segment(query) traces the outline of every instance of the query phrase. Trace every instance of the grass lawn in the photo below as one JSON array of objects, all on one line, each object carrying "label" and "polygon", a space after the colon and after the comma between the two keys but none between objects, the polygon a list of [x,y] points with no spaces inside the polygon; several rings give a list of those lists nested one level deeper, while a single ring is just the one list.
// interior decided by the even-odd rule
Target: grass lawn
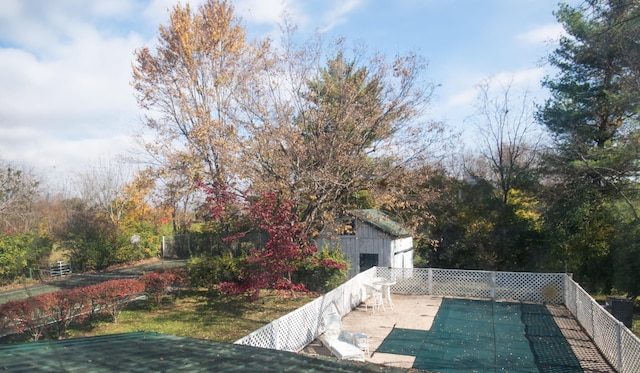
[{"label": "grass lawn", "polygon": [[[231,297],[206,291],[184,291],[174,299],[167,297],[159,308],[147,301],[140,301],[129,305],[120,316],[118,324],[114,324],[109,317],[95,323],[91,328],[87,325],[73,325],[68,332],[68,338],[141,331],[146,331],[225,342],[234,342],[255,330],[315,299],[318,295],[302,293],[296,293],[294,297],[279,295],[274,291],[263,291],[259,300],[252,302],[242,297]],[[632,332],[640,338],[640,312],[634,312]]]},{"label": "grass lawn", "polygon": [[[255,330],[315,299],[318,295],[301,293],[285,296],[279,295],[274,291],[263,291],[259,300],[252,302],[242,297],[231,297],[224,295],[216,295],[205,290],[201,291],[183,291],[174,299],[166,297],[159,309],[146,300],[131,303],[122,313],[116,325],[110,317],[106,315],[89,326],[88,322],[78,325],[71,325],[65,338],[71,338],[140,331],[146,331],[225,342],[234,342]],[[27,336],[22,334],[0,342],[16,342],[29,340]]]}]

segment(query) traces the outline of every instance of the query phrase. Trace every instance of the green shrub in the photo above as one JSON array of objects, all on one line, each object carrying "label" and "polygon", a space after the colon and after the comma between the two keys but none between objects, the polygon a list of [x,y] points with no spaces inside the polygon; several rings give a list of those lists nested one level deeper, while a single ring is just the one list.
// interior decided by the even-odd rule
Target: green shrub
[{"label": "green shrub", "polygon": [[203,288],[214,289],[220,282],[235,282],[239,280],[243,271],[244,266],[244,262],[243,258],[237,258],[228,253],[215,256],[206,256],[195,257],[189,260],[187,268],[189,281],[194,288],[203,287]]},{"label": "green shrub", "polygon": [[343,253],[338,250],[331,250],[324,248],[314,255],[298,265],[298,269],[292,276],[293,283],[304,283],[309,291],[327,292],[335,288],[345,282],[347,278],[348,266],[348,262]]},{"label": "green shrub", "polygon": [[26,232],[9,235],[4,235],[0,233],[0,285],[10,284],[22,278],[29,273],[27,268],[37,268],[41,266],[42,262],[46,260],[51,250],[52,245],[51,240],[47,237],[41,237],[35,233]]}]

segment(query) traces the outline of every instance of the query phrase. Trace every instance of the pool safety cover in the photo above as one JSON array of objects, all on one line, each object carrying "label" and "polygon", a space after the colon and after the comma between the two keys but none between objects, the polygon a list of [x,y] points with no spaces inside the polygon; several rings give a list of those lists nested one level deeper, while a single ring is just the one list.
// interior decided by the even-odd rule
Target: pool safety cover
[{"label": "pool safety cover", "polygon": [[444,298],[432,326],[429,331],[394,328],[376,351],[380,352],[416,356],[413,368],[434,372],[452,373],[467,372],[582,372],[579,362],[545,305],[484,300],[456,299]]}]

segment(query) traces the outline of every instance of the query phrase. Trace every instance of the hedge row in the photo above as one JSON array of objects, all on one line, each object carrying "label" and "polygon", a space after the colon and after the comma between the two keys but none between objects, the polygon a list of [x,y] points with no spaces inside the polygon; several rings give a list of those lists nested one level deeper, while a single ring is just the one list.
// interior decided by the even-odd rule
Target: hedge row
[{"label": "hedge row", "polygon": [[98,316],[103,314],[110,315],[116,324],[120,315],[125,306],[131,301],[146,293],[157,305],[171,286],[183,283],[184,276],[182,271],[172,271],[156,272],[145,274],[139,279],[122,279],[112,280],[80,288],[62,290],[43,294],[24,299],[12,300],[0,305],[0,327],[11,327],[17,332],[29,333],[34,340],[38,340],[46,331],[59,338],[63,337],[69,325],[73,322],[82,323],[87,320],[95,320]]}]

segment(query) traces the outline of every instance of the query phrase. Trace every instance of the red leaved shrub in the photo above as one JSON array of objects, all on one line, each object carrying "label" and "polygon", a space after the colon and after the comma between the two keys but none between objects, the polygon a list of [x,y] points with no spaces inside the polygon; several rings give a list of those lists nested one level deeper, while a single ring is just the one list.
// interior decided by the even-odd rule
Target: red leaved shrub
[{"label": "red leaved shrub", "polygon": [[260,198],[252,202],[250,209],[250,218],[252,223],[268,235],[268,239],[263,248],[250,250],[249,256],[245,259],[246,267],[241,280],[234,283],[219,283],[219,289],[229,294],[246,294],[253,300],[258,299],[261,289],[276,289],[280,291],[305,291],[307,287],[303,284],[297,284],[292,281],[292,275],[298,268],[299,264],[314,254],[317,250],[305,232],[303,224],[299,221],[295,203],[291,201],[283,200],[277,193],[264,193]]},{"label": "red leaved shrub", "polygon": [[73,321],[81,322],[86,318],[89,311],[90,302],[80,288],[68,289],[55,292],[42,294],[34,297],[38,305],[43,316],[42,322],[59,338],[63,337],[68,327]]},{"label": "red leaved shrub", "polygon": [[174,287],[182,285],[186,282],[186,273],[184,269],[171,269],[162,271],[146,273],[139,279],[145,286],[145,291],[152,301],[159,307],[164,296]]},{"label": "red leaved shrub", "polygon": [[136,279],[119,279],[85,287],[58,291],[39,295],[25,299],[12,300],[0,305],[0,326],[12,326],[16,332],[30,333],[33,339],[37,340],[43,335],[45,330],[51,330],[58,338],[62,338],[71,322],[76,321],[81,323],[88,317],[98,313],[105,313],[111,315],[116,323],[126,304],[143,293],[145,289],[145,284]]},{"label": "red leaved shrub", "polygon": [[122,311],[130,301],[135,299],[144,292],[145,285],[137,279],[118,279],[104,282],[94,285],[88,290],[92,295],[94,310],[111,315],[116,325]]},{"label": "red leaved shrub", "polygon": [[0,306],[0,314],[7,320],[7,324],[11,325],[16,332],[30,333],[33,339],[37,340],[42,336],[46,326],[44,319],[44,315],[38,301],[35,297],[30,297],[32,298],[11,300],[1,305]]}]

